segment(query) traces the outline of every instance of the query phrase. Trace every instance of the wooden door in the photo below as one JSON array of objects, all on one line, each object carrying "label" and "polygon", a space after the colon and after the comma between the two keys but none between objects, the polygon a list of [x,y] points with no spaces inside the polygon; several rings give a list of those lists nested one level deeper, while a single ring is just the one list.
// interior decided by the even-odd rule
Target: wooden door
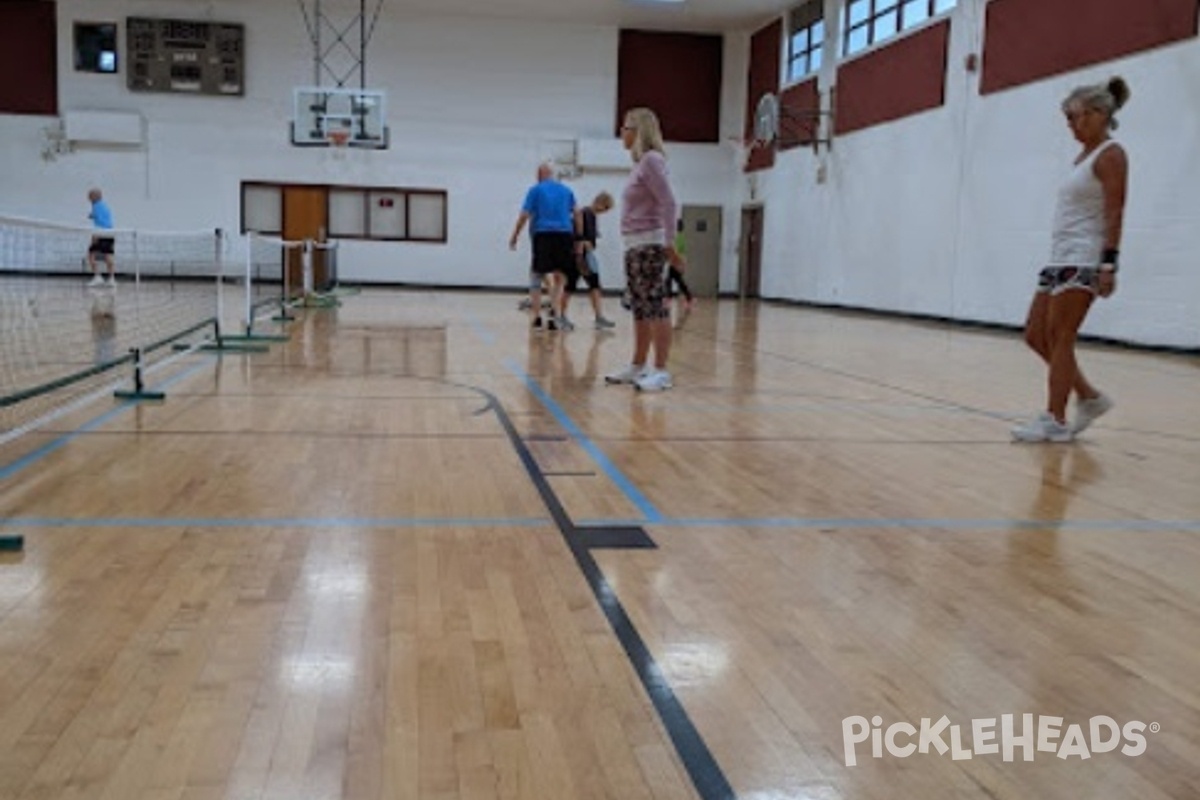
[{"label": "wooden door", "polygon": [[739,297],[744,298],[756,298],[760,296],[762,232],[763,228],[763,210],[761,206],[751,206],[742,208],[741,240],[739,250],[740,257],[739,274]]},{"label": "wooden door", "polygon": [[[326,187],[314,186],[285,186],[283,192],[283,238],[289,241],[309,240],[322,241],[326,240],[328,221],[328,191]],[[293,291],[299,291],[303,284],[303,268],[301,252],[289,249],[287,268],[288,282]],[[328,272],[325,251],[315,249],[312,254],[313,286],[320,287],[327,283]]]}]

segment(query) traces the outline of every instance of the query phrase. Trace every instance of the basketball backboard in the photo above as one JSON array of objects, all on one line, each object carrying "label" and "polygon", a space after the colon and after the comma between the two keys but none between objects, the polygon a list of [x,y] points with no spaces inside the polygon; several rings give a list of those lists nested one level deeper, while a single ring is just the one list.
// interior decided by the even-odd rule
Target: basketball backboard
[{"label": "basketball backboard", "polygon": [[332,140],[345,134],[347,146],[376,149],[386,149],[390,143],[386,121],[386,92],[379,90],[323,87],[299,87],[294,90],[294,109],[291,127],[291,143],[296,146],[329,146]]}]

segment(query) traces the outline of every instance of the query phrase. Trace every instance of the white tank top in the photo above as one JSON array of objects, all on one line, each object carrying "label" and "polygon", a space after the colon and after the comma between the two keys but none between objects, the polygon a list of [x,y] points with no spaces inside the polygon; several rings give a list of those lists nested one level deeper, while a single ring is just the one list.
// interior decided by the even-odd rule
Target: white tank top
[{"label": "white tank top", "polygon": [[1098,266],[1102,257],[1105,234],[1103,187],[1094,172],[1094,163],[1099,154],[1115,143],[1112,139],[1104,142],[1072,169],[1059,190],[1053,228],[1051,252],[1049,266]]}]

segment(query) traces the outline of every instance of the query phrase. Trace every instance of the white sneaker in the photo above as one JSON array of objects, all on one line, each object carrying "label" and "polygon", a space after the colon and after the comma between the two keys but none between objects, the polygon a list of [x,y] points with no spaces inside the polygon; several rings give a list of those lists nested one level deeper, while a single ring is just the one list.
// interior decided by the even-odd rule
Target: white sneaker
[{"label": "white sneaker", "polygon": [[634,381],[634,385],[639,391],[648,392],[652,392],[663,391],[672,388],[673,384],[671,376],[666,370],[652,370],[645,373]]},{"label": "white sneaker", "polygon": [[1110,397],[1100,393],[1096,397],[1078,401],[1076,405],[1076,415],[1070,426],[1074,434],[1078,434],[1086,429],[1101,416],[1111,410],[1114,404]]},{"label": "white sneaker", "polygon": [[118,284],[115,275],[109,275],[108,285],[114,287]]},{"label": "white sneaker", "polygon": [[633,384],[646,372],[646,368],[642,365],[631,364],[622,370],[605,376],[605,382],[609,384]]},{"label": "white sneaker", "polygon": [[90,286],[104,286],[104,280],[102,276],[96,273],[88,284]]},{"label": "white sneaker", "polygon": [[1048,412],[1041,412],[1034,420],[1015,427],[1011,431],[1014,441],[1023,442],[1053,442],[1062,443],[1071,442],[1073,438],[1073,432],[1070,426],[1059,422]]}]

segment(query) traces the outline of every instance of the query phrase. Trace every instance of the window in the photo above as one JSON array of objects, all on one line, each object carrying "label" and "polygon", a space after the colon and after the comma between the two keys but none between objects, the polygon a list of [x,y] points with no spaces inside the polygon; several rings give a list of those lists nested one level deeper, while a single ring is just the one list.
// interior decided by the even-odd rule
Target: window
[{"label": "window", "polygon": [[329,194],[329,238],[368,239],[395,241],[418,241],[444,243],[446,239],[447,194],[443,191],[418,189],[390,188],[331,187]]},{"label": "window", "polygon": [[117,27],[115,23],[76,23],[74,27],[74,69],[80,72],[117,73]]},{"label": "window", "polygon": [[847,56],[853,55],[871,46],[919,25],[936,16],[954,8],[958,0],[848,0],[843,19],[842,53]]},{"label": "window", "polygon": [[804,3],[792,9],[789,15],[789,29],[787,63],[787,81],[795,81],[819,70],[822,62],[825,34],[825,25],[823,15],[823,0],[808,0]]},{"label": "window", "polygon": [[[433,189],[345,186],[320,186],[325,192],[325,213],[329,238],[445,243],[447,239],[448,195],[445,191]],[[246,182],[242,184],[242,232],[253,231],[263,234],[283,235],[285,224],[283,208],[287,185]]]},{"label": "window", "polygon": [[243,232],[250,231],[265,234],[281,235],[283,227],[282,216],[282,188],[276,185],[244,184],[242,194],[242,224]]}]

